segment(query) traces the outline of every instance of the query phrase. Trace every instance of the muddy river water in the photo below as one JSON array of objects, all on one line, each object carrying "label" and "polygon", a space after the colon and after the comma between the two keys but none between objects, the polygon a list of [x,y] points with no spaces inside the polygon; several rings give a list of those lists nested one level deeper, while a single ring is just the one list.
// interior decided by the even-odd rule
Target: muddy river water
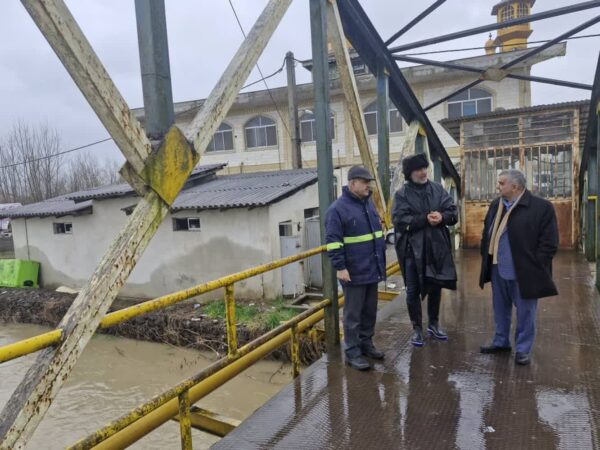
[{"label": "muddy river water", "polygon": [[[215,358],[214,354],[178,348],[167,345],[143,342],[103,335],[98,335],[92,339],[67,382],[29,443],[28,449],[61,449],[71,444],[169,387],[209,365]],[[202,407],[236,419],[243,419],[276,393],[292,379],[290,367],[274,361],[263,361],[250,368],[198,403]],[[0,365],[0,406],[4,405],[30,365],[35,361],[35,355],[29,356]],[[168,422],[129,448],[144,449],[180,449],[179,425],[175,422]],[[47,331],[44,327],[32,325],[0,323],[0,346]],[[193,430],[194,449],[208,448],[220,438]]]}]

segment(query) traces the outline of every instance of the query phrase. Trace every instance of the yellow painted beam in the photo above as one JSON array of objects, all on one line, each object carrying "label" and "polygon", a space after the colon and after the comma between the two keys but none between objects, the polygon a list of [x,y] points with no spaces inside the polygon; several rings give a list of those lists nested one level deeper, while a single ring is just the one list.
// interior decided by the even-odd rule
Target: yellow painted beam
[{"label": "yellow painted beam", "polygon": [[393,300],[400,295],[400,292],[386,291],[378,291],[378,300],[385,301],[391,301]]},{"label": "yellow painted beam", "polygon": [[[240,425],[241,421],[224,416],[219,414],[196,406],[192,406],[190,414],[191,426],[196,429],[219,437],[223,437]],[[179,417],[177,415],[173,420],[179,421]]]}]

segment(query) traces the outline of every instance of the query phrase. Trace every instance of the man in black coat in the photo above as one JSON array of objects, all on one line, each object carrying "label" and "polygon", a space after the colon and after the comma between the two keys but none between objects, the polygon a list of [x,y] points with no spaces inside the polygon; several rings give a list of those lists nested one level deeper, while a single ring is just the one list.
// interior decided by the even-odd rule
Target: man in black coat
[{"label": "man in black coat", "polygon": [[501,197],[492,202],[486,216],[481,245],[482,264],[479,287],[483,288],[485,283],[491,281],[492,285],[495,326],[495,335],[491,344],[481,347],[481,353],[502,353],[511,351],[510,334],[513,303],[516,307],[517,317],[515,337],[516,353],[515,360],[517,364],[526,365],[530,363],[530,352],[534,343],[536,314],[538,299],[559,294],[552,279],[552,260],[557,251],[559,242],[556,214],[553,206],[549,201],[533,195],[526,188],[526,179],[523,173],[514,169],[501,172],[498,178],[498,187]]},{"label": "man in black coat", "polygon": [[393,211],[393,221],[396,233],[396,249],[406,288],[408,310],[414,331],[411,341],[413,345],[419,347],[424,345],[421,302],[424,297],[428,296],[428,316],[429,320],[428,331],[433,338],[440,340],[447,340],[449,336],[439,327],[439,314],[442,288],[456,289],[456,271],[452,255],[452,246],[449,232],[447,227],[456,224],[458,220],[458,211],[451,197],[440,184],[428,180],[427,169],[429,165],[427,157],[423,154],[417,154],[406,158],[402,161],[403,171],[407,183],[396,192]]}]

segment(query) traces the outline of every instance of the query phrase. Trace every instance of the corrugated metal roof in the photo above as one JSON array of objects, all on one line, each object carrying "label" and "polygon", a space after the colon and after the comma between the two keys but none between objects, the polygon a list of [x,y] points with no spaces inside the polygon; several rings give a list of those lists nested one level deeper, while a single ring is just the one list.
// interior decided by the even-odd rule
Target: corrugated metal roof
[{"label": "corrugated metal roof", "polygon": [[[173,211],[192,209],[222,209],[266,206],[282,199],[312,184],[317,182],[317,171],[312,169],[274,171],[232,175],[224,175],[208,180],[201,184],[184,189],[177,198],[172,208]],[[93,200],[75,202],[73,198],[80,199],[86,197],[80,193],[74,193],[33,204],[23,206],[0,212],[0,218],[5,217],[15,218],[22,217],[40,217],[68,215],[82,212],[87,208],[91,209]],[[86,191],[88,199],[90,195],[99,200],[118,196],[127,189],[121,184]],[[133,192],[130,187],[127,192]]]},{"label": "corrugated metal roof", "polygon": [[590,100],[580,100],[576,101],[565,102],[537,105],[533,106],[498,110],[486,113],[450,119],[448,118],[437,121],[458,143],[460,138],[460,124],[465,122],[486,120],[494,118],[509,116],[515,116],[520,114],[531,113],[564,109],[575,108],[582,110],[588,107]]},{"label": "corrugated metal roof", "polygon": [[302,169],[298,170],[287,170],[275,172],[264,172],[245,174],[221,176],[214,180],[186,190],[182,192],[175,202],[172,208],[175,211],[187,209],[217,209],[265,206],[286,197],[307,186],[317,182],[317,171],[310,169]]},{"label": "corrugated metal roof", "polygon": [[0,218],[13,218],[36,217],[62,216],[80,214],[88,211],[92,213],[92,201],[87,201],[76,203],[64,196],[53,198],[45,201],[8,209],[0,211]]},{"label": "corrugated metal roof", "polygon": [[[96,199],[119,197],[123,196],[136,195],[132,187],[127,183],[119,183],[77,192],[65,195],[68,198],[77,201]],[[220,170],[228,164],[224,163],[218,163],[199,166],[193,170],[188,181],[193,181],[193,179],[206,174]]]}]

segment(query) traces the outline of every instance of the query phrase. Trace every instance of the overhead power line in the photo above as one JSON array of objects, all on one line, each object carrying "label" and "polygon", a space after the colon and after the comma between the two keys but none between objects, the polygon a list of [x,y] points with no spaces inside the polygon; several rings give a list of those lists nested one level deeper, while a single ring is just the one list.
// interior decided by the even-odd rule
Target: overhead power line
[{"label": "overhead power line", "polygon": [[[291,140],[291,134],[285,119],[283,117],[268,85],[266,81],[267,76],[266,78],[263,73],[257,61],[256,66],[258,71],[262,78],[258,80],[263,82],[267,90],[269,96],[280,118],[288,136]],[[230,6],[240,29],[245,39],[247,36],[245,31],[234,6],[232,0],[228,0]],[[281,167],[281,153],[280,146],[278,146],[278,150],[279,164]]]},{"label": "overhead power line", "polygon": [[3,166],[0,166],[0,169],[6,169],[18,166],[52,158],[94,146],[104,142],[110,141],[113,139],[109,137],[98,141],[93,142],[77,147],[53,154],[37,158],[11,164]]}]

